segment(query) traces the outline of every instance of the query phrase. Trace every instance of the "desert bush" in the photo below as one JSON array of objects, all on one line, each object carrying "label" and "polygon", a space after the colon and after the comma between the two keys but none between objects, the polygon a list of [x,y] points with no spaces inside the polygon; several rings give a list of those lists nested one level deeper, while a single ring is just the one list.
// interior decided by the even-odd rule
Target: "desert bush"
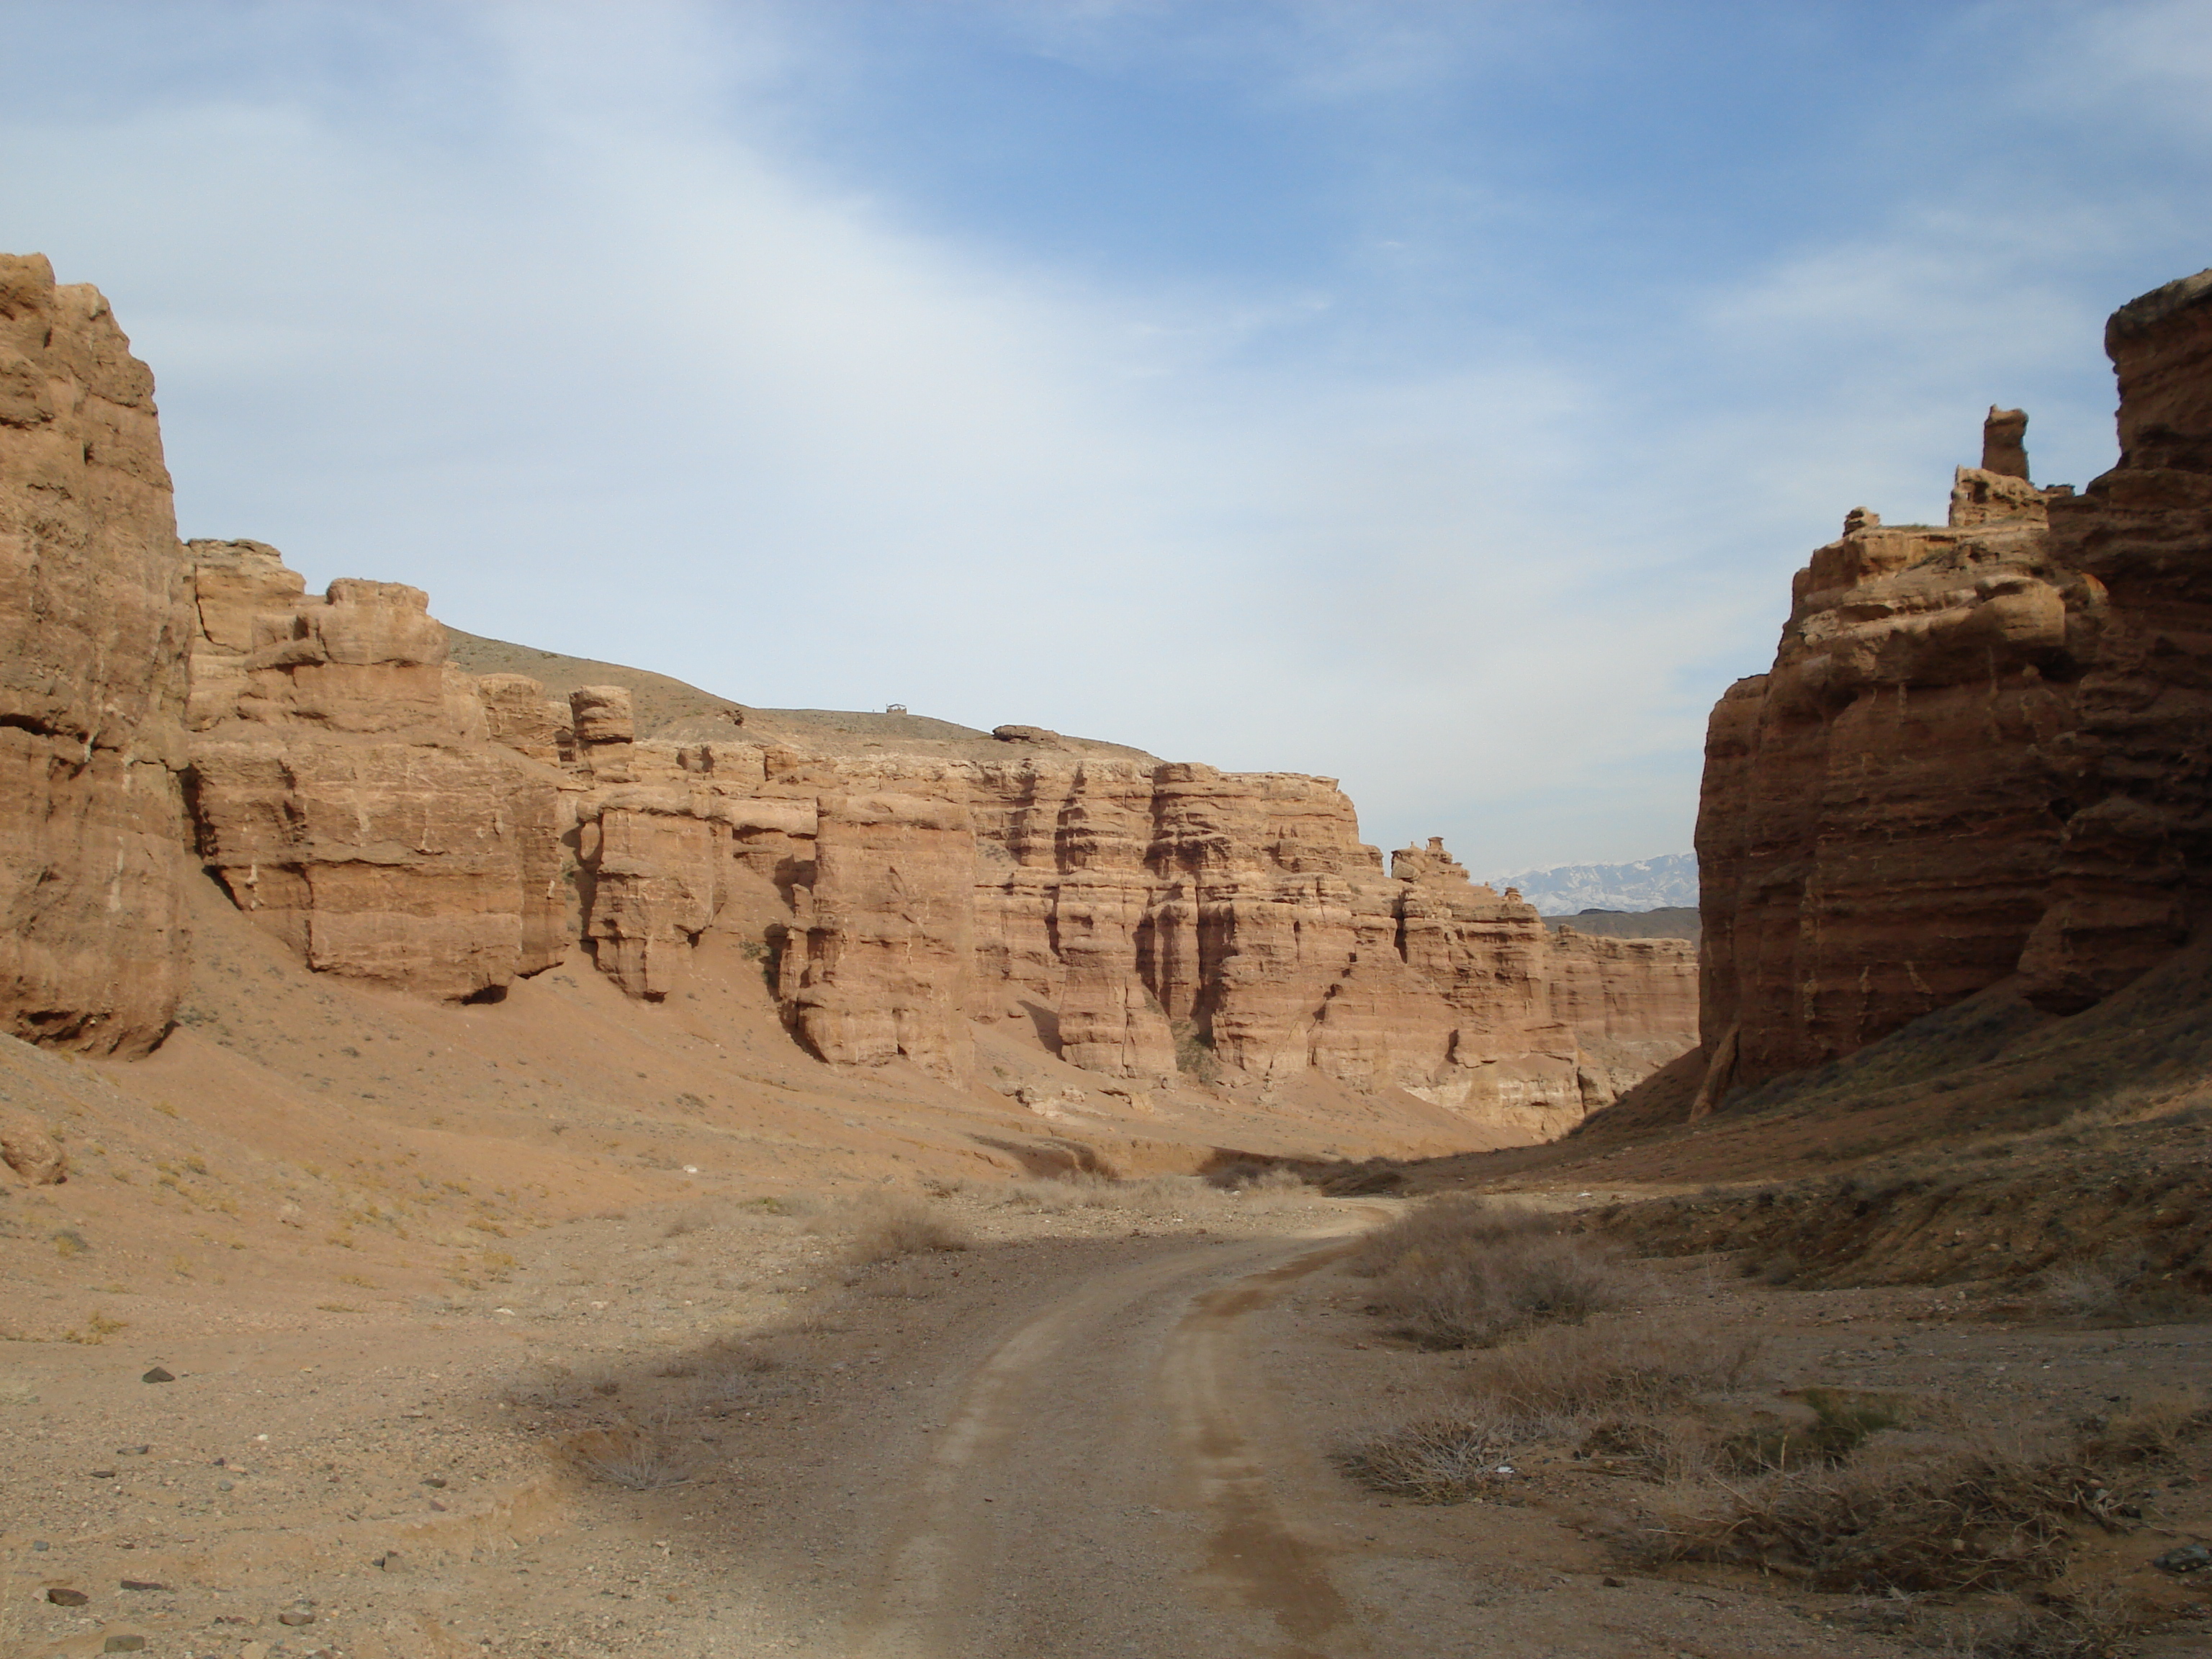
[{"label": "desert bush", "polygon": [[2131,1464],[2164,1460],[2212,1431],[2212,1407],[2200,1390],[2194,1389],[2159,1396],[2131,1409],[2087,1421],[2081,1426],[2080,1450],[2085,1460],[2099,1464]]},{"label": "desert bush", "polygon": [[1548,1233],[1559,1231],[1558,1216],[1480,1196],[1429,1199],[1390,1224],[1368,1233],[1349,1263],[1351,1272],[1370,1277],[1380,1276],[1412,1253],[1434,1257],[1460,1253],[1470,1247],[1533,1233]]},{"label": "desert bush", "polygon": [[2206,1298],[2186,1283],[2179,1283],[2157,1271],[2157,1263],[2142,1250],[2121,1249],[2092,1260],[2079,1260],[2051,1267],[2042,1276],[2042,1297],[2057,1312],[2100,1324],[2139,1324],[2203,1319]]},{"label": "desert bush", "polygon": [[1192,1077],[1203,1085],[1219,1081],[1220,1065],[1211,1035],[1201,1031],[1194,1021],[1179,1020],[1170,1023],[1178,1071]]},{"label": "desert bush", "polygon": [[641,1429],[632,1428],[604,1431],[589,1431],[571,1439],[570,1455],[576,1467],[587,1474],[630,1492],[647,1492],[687,1482],[692,1472],[689,1459],[668,1437]]},{"label": "desert bush", "polygon": [[1574,1439],[1579,1455],[1607,1463],[1627,1462],[1655,1480],[1683,1480],[1708,1472],[1718,1460],[1721,1436],[1693,1407],[1703,1391],[1738,1387],[1750,1378],[1764,1343],[1759,1336],[1694,1325],[1657,1328],[1553,1328],[1475,1357],[1462,1376],[1474,1400],[1464,1412],[1406,1425],[1364,1442],[1339,1457],[1346,1472],[1366,1485],[1423,1502],[1455,1503],[1512,1483],[1512,1449],[1543,1440]]},{"label": "desert bush", "polygon": [[1792,1421],[1768,1413],[1728,1435],[1718,1449],[1725,1462],[1738,1473],[1779,1471],[1809,1463],[1832,1466],[1848,1461],[1873,1434],[1904,1427],[1914,1418],[1913,1407],[1903,1396],[1849,1389],[1815,1387],[1798,1390],[1794,1397],[1811,1413],[1812,1422]]},{"label": "desert bush", "polygon": [[827,1207],[820,1199],[805,1192],[766,1195],[748,1201],[748,1207],[765,1214],[805,1219],[816,1218],[824,1214]]},{"label": "desert bush", "polygon": [[1049,1213],[1062,1213],[1082,1208],[1114,1208],[1151,1215],[1165,1215],[1217,1206],[1224,1194],[1195,1176],[1162,1175],[1121,1180],[1094,1172],[1078,1170],[1061,1176],[963,1186],[965,1195],[988,1204]]},{"label": "desert bush", "polygon": [[1352,1270],[1376,1278],[1370,1310],[1389,1321],[1393,1333],[1429,1349],[1489,1345],[1527,1327],[1546,1322],[1571,1322],[1626,1304],[1638,1281],[1607,1249],[1581,1236],[1562,1231],[1555,1218],[1486,1200],[1462,1199],[1431,1203],[1370,1236],[1353,1259]]},{"label": "desert bush", "polygon": [[1424,1504],[1455,1504],[1496,1489],[1515,1479],[1510,1455],[1520,1425],[1479,1417],[1456,1417],[1414,1422],[1393,1429],[1341,1454],[1338,1461],[1348,1474],[1367,1486]]},{"label": "desert bush", "polygon": [[719,1416],[737,1405],[753,1401],[762,1394],[764,1380],[781,1369],[782,1362],[775,1355],[757,1348],[732,1346],[712,1350],[697,1362],[691,1398],[697,1408]]},{"label": "desert bush", "polygon": [[1702,1391],[1739,1388],[1752,1377],[1764,1352],[1765,1340],[1759,1333],[1692,1322],[1680,1322],[1664,1327],[1565,1328],[1539,1331],[1521,1341],[1483,1353],[1464,1372],[1465,1384],[1490,1408],[1522,1419],[1577,1425],[1624,1412],[1672,1407]]},{"label": "desert bush", "polygon": [[2107,1587],[2074,1596],[2051,1599],[2045,1604],[1996,1614],[1969,1615],[1954,1620],[1942,1633],[1940,1653],[1960,1659],[2121,1659],[2137,1651],[2131,1639],[2142,1627],[2142,1609],[2136,1599],[2118,1588]]},{"label": "desert bush", "polygon": [[885,1261],[925,1251],[964,1250],[971,1246],[970,1236],[955,1222],[931,1209],[924,1200],[902,1194],[874,1194],[854,1202],[841,1218],[850,1231],[846,1253],[854,1263]]},{"label": "desert bush", "polygon": [[2069,1524],[2084,1519],[2104,1524],[2110,1498],[2102,1483],[2069,1451],[1991,1437],[1959,1442],[1932,1453],[1920,1447],[1873,1447],[1840,1469],[1800,1466],[1740,1486],[1722,1486],[1723,1501],[1645,1542],[1655,1559],[1727,1562],[1801,1577],[1820,1590],[1921,1593],[2002,1589],[2039,1584],[2057,1574],[2070,1541]]}]

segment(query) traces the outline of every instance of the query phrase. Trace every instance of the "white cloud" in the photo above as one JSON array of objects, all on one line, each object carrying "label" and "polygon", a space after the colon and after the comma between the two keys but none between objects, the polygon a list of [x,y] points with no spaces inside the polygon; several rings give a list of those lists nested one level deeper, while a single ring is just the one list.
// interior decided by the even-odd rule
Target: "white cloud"
[{"label": "white cloud", "polygon": [[[1642,307],[1595,341],[1546,339],[1543,317],[1489,319],[1413,368],[1343,346],[1376,297],[1194,276],[1176,286],[1116,282],[963,243],[810,158],[787,119],[793,83],[837,71],[803,9],[669,6],[408,11],[312,9],[372,33],[358,64],[267,43],[277,11],[241,15],[238,76],[138,97],[0,111],[2,239],[106,288],[159,375],[186,532],[264,536],[311,574],[413,580],[459,626],[672,672],[752,702],[866,707],[893,700],[974,724],[1028,720],[1196,758],[1340,775],[1380,841],[1438,833],[1485,868],[1643,857],[1686,847],[1705,711],[1731,676],[1764,665],[1794,566],[1860,500],[1899,518],[1935,508],[1984,402],[2049,391],[2034,436],[2069,463],[2109,437],[2092,385],[2100,306],[2075,250],[2150,237],[2133,205],[1919,197],[1820,247],[1778,246],[1754,270]],[[1361,28],[1362,7],[1303,7],[1275,68],[1285,96],[1358,96],[1417,70],[1401,30]],[[1097,29],[1133,9],[1079,5],[1055,21]],[[1409,7],[1403,29],[1437,26],[1438,9]]]}]

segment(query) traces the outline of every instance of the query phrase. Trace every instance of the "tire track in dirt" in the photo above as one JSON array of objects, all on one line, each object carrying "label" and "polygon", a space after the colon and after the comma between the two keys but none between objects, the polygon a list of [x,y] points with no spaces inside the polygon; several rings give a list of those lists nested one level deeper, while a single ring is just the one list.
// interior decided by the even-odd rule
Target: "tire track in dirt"
[{"label": "tire track in dirt", "polygon": [[999,1343],[974,1367],[878,1551],[873,1578],[846,1634],[846,1652],[866,1659],[941,1659],[1000,1653],[1074,1659],[1093,1655],[1254,1654],[1274,1659],[1322,1659],[1317,1642],[1346,1628],[1349,1612],[1327,1574],[1324,1554],[1280,1512],[1250,1425],[1266,1416],[1241,1381],[1243,1317],[1353,1247],[1332,1233],[1201,1247],[1084,1279]]}]

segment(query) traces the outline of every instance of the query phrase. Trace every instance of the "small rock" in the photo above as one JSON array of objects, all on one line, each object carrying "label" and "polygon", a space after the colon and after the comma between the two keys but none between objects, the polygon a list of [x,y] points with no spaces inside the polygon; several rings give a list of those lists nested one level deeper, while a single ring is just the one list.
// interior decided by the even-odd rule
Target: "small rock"
[{"label": "small rock", "polygon": [[265,1659],[268,1653],[268,1644],[256,1641],[244,1644],[240,1650],[240,1659]]},{"label": "small rock", "polygon": [[304,1626],[315,1623],[316,1615],[312,1610],[295,1607],[279,1613],[278,1622],[283,1625],[294,1627]]},{"label": "small rock", "polygon": [[89,1478],[100,1479],[112,1479],[117,1477],[118,1471],[112,1469],[95,1469],[88,1472]]},{"label": "small rock", "polygon": [[31,1185],[59,1184],[67,1179],[68,1160],[65,1152],[40,1121],[14,1108],[0,1107],[0,1162]]},{"label": "small rock", "polygon": [[2193,1573],[2212,1566],[2212,1549],[2203,1544],[2191,1544],[2171,1550],[2154,1559],[2152,1565],[2161,1571],[2176,1574]]},{"label": "small rock", "polygon": [[151,1445],[142,1444],[118,1449],[116,1455],[119,1456],[142,1456],[150,1454]]},{"label": "small rock", "polygon": [[1625,1587],[1625,1582],[1618,1577],[1607,1576],[1601,1579],[1602,1586],[1608,1588],[1620,1588]]},{"label": "small rock", "polygon": [[404,1562],[400,1553],[395,1551],[386,1553],[374,1559],[374,1565],[387,1573],[396,1573],[404,1571]]},{"label": "small rock", "polygon": [[234,1482],[227,1480],[217,1482],[217,1491],[224,1492],[228,1492],[234,1490]]},{"label": "small rock", "polygon": [[440,1489],[445,1488],[448,1483],[447,1478],[436,1475],[423,1477],[422,1483],[429,1487]]},{"label": "small rock", "polygon": [[167,1591],[173,1588],[165,1583],[155,1581],[126,1578],[119,1581],[119,1589],[131,1591]]},{"label": "small rock", "polygon": [[173,1382],[176,1379],[173,1374],[162,1366],[155,1365],[142,1376],[142,1382],[149,1384]]},{"label": "small rock", "polygon": [[106,1637],[102,1651],[108,1653],[124,1653],[142,1651],[146,1646],[146,1638],[135,1634],[118,1634]]},{"label": "small rock", "polygon": [[447,1506],[434,1498],[428,1501],[428,1508],[434,1511],[441,1513],[447,1512]]},{"label": "small rock", "polygon": [[87,1593],[77,1589],[52,1586],[46,1592],[46,1598],[50,1604],[65,1607],[82,1607],[87,1605],[89,1598]]},{"label": "small rock", "polygon": [[31,1547],[34,1553],[45,1553],[50,1550],[51,1547],[49,1540],[36,1540],[32,1541]]}]

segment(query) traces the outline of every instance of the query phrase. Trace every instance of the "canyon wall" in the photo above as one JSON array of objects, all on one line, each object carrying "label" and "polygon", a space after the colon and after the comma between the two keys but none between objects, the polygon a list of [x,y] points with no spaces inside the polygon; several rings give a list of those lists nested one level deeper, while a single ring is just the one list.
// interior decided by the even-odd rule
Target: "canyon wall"
[{"label": "canyon wall", "polygon": [[2030,483],[2020,410],[1991,410],[1982,466],[1959,470],[1946,526],[1887,526],[1861,509],[1800,574],[1772,671],[1731,687],[1711,720],[1698,839],[1704,932],[1700,1016],[1708,1109],[1733,1088],[1832,1060],[1998,981],[2016,975],[2025,995],[2052,1013],[2088,1007],[2176,948],[2203,918],[2212,877],[2212,781],[2206,739],[2212,695],[2212,272],[2160,289],[2116,313],[2106,335],[2119,380],[2121,462],[2080,493]]},{"label": "canyon wall", "polygon": [[311,969],[438,999],[488,1000],[580,949],[631,996],[660,1000],[681,985],[696,942],[719,929],[760,950],[793,1038],[834,1065],[909,1063],[950,1084],[972,1079],[978,1032],[994,1030],[1137,1089],[1183,1080],[1266,1093],[1316,1073],[1362,1092],[1401,1089],[1486,1124],[1555,1134],[1694,1042],[1696,952],[1684,942],[1549,935],[1533,906],[1474,883],[1436,842],[1382,860],[1332,779],[1224,772],[1022,726],[987,734],[921,718],[749,710],[645,675],[631,685],[466,671],[453,657],[556,659],[446,630],[418,588],[345,579],[313,596],[274,549],[253,541],[177,541],[148,374],[91,289],[56,287],[43,260],[0,260],[0,752],[18,808],[0,814],[0,880],[12,924],[0,951],[0,1012],[19,1035],[112,1051],[143,1052],[167,1029],[185,969],[180,884],[192,860]]},{"label": "canyon wall", "polygon": [[104,299],[90,286],[57,284],[45,258],[0,256],[0,1026],[15,1036],[99,1052],[143,1053],[167,1031],[182,987],[183,920],[178,781],[188,614],[149,373],[132,355]]}]

